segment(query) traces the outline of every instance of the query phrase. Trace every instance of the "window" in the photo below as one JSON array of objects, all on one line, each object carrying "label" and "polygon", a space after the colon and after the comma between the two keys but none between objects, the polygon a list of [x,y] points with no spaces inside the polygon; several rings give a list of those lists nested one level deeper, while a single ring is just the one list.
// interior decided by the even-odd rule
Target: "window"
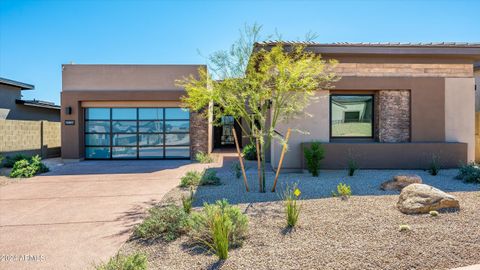
[{"label": "window", "polygon": [[373,138],[373,107],[374,95],[345,95],[331,95],[330,100],[330,130],[332,138]]}]

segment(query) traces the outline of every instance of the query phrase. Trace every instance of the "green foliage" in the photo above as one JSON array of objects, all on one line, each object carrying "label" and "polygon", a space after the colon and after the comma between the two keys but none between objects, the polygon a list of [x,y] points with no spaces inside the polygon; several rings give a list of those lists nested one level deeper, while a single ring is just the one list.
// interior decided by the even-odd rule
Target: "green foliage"
[{"label": "green foliage", "polygon": [[301,192],[298,188],[297,184],[295,184],[291,187],[287,185],[287,186],[283,194],[283,197],[285,208],[286,217],[287,225],[290,229],[291,228],[295,227],[298,221],[299,216],[301,208],[300,204],[296,203],[299,198],[301,194]]},{"label": "green foliage", "polygon": [[438,211],[431,211],[429,212],[430,216],[435,217],[436,217],[440,214],[439,213]]},{"label": "green foliage", "polygon": [[214,160],[212,156],[210,154],[202,152],[198,152],[197,154],[196,152],[195,158],[198,162],[203,163],[210,163],[214,162]]},{"label": "green foliage", "polygon": [[242,175],[241,166],[239,162],[234,162],[231,167],[231,169],[233,173],[233,174],[238,180]]},{"label": "green foliage", "polygon": [[229,236],[231,232],[232,228],[232,223],[227,215],[220,213],[216,213],[213,218],[213,231],[212,233],[213,243],[211,248],[214,250],[219,259],[224,260],[228,258],[229,242]]},{"label": "green foliage", "polygon": [[459,170],[459,173],[456,178],[464,180],[465,182],[476,183],[480,183],[480,165],[474,162],[472,162],[461,166]]},{"label": "green foliage", "polygon": [[130,255],[124,255],[118,254],[110,259],[107,263],[104,263],[95,267],[96,270],[144,270],[148,269],[147,266],[147,256],[141,253],[135,253]]},{"label": "green foliage", "polygon": [[[318,89],[331,89],[332,83],[340,79],[335,73],[336,61],[332,59],[326,60],[317,54],[307,49],[305,45],[290,45],[286,46],[281,42],[274,46],[259,46],[253,51],[254,44],[262,39],[260,35],[261,26],[255,25],[251,27],[246,27],[237,41],[229,49],[216,52],[209,57],[208,70],[200,67],[198,76],[190,76],[181,80],[177,81],[177,85],[185,89],[187,93],[182,99],[182,103],[192,111],[199,112],[206,118],[212,115],[207,109],[212,102],[217,105],[212,108],[215,123],[220,123],[222,116],[228,115],[243,120],[238,122],[241,130],[246,134],[253,136],[252,141],[258,138],[260,155],[262,162],[261,172],[265,181],[265,159],[266,153],[273,139],[284,140],[275,132],[277,123],[289,121],[300,115],[305,113],[305,108],[316,98],[315,94]],[[259,132],[249,132],[251,127],[256,127]]]},{"label": "green foliage", "polygon": [[182,205],[185,212],[185,213],[190,214],[192,207],[192,205],[194,200],[194,196],[193,191],[194,190],[190,189],[190,193],[189,196],[182,196]]},{"label": "green foliage", "polygon": [[321,144],[322,143],[316,142],[312,142],[310,148],[306,147],[304,147],[304,154],[308,171],[313,175],[311,176],[317,176],[319,175],[320,163],[321,161],[324,157],[325,153],[324,149]]},{"label": "green foliage", "polygon": [[18,154],[12,157],[8,156],[7,155],[6,160],[4,166],[4,167],[9,168],[13,168],[14,164],[18,161],[23,160],[29,160],[30,158],[30,157],[23,154]]},{"label": "green foliage", "polygon": [[190,171],[186,173],[186,175],[181,178],[180,187],[187,187],[200,185],[199,184],[202,177],[202,173],[195,171]]},{"label": "green foliage", "polygon": [[355,159],[351,158],[348,161],[348,174],[349,176],[353,176],[355,172],[359,167],[357,161]]},{"label": "green foliage", "polygon": [[399,231],[402,232],[410,231],[411,229],[411,227],[410,226],[406,224],[401,224],[403,225],[399,225]]},{"label": "green foliage", "polygon": [[154,207],[149,210],[149,216],[140,224],[134,229],[134,235],[139,238],[149,240],[161,238],[166,241],[172,241],[179,237],[182,234],[188,231],[189,223],[189,219],[188,215],[183,208],[175,205],[170,205],[163,207]]},{"label": "green foliage", "polygon": [[243,146],[242,154],[243,152],[243,157],[247,160],[257,160],[257,156],[256,147],[253,143],[249,143],[251,144],[247,144],[244,148]]},{"label": "green foliage", "polygon": [[220,179],[221,178],[217,177],[217,171],[213,169],[205,169],[201,178],[200,181],[199,185],[219,185],[221,184]]},{"label": "green foliage", "polygon": [[351,189],[352,188],[348,185],[343,183],[339,183],[337,186],[337,191],[335,192],[333,192],[333,196],[338,197],[339,197],[344,200],[348,199],[351,195],[352,194]]},{"label": "green foliage", "polygon": [[2,163],[5,158],[3,155],[0,155],[0,167]]},{"label": "green foliage", "polygon": [[438,156],[437,155],[433,155],[430,163],[428,168],[428,172],[433,176],[436,176],[439,172],[441,167],[440,164],[440,160]]},{"label": "green foliage", "polygon": [[23,159],[16,161],[11,172],[10,173],[10,177],[15,178],[23,177],[28,178],[40,173],[48,172],[49,170],[41,161],[41,160],[40,156],[36,155],[37,156],[34,156],[29,159]]},{"label": "green foliage", "polygon": [[244,240],[246,239],[248,231],[248,218],[238,207],[230,205],[225,199],[212,204],[205,203],[202,212],[193,212],[191,215],[192,218],[190,236],[195,243],[205,246],[213,251],[221,258],[229,255],[225,251],[225,247],[232,248],[241,246]]}]

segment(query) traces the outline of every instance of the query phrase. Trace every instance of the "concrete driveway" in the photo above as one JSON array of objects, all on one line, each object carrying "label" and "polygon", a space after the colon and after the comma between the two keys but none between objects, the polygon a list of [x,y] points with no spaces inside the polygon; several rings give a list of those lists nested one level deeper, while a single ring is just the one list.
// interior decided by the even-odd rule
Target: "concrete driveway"
[{"label": "concrete driveway", "polygon": [[171,189],[179,184],[179,179],[187,170],[200,169],[206,165],[192,164],[188,161],[155,161],[89,161],[67,164],[56,168],[53,172],[0,187],[0,269],[93,269],[93,265],[114,255],[131,234],[132,228],[144,215],[145,209],[159,201]]}]

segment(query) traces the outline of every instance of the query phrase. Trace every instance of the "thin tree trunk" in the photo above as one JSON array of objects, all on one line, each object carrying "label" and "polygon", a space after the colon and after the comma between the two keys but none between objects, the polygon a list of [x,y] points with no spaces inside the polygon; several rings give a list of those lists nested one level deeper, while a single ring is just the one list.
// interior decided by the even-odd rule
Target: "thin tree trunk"
[{"label": "thin tree trunk", "polygon": [[261,172],[261,166],[260,149],[258,137],[256,137],[256,146],[257,162],[258,172],[259,186],[259,190],[261,191],[265,188],[261,188],[263,187],[262,180],[263,178]]},{"label": "thin tree trunk", "polygon": [[267,147],[261,145],[260,148],[261,148],[261,152],[262,176],[262,187],[261,192],[264,193],[266,192],[266,185],[265,181],[266,177],[265,169],[266,165],[265,156],[265,148]]}]

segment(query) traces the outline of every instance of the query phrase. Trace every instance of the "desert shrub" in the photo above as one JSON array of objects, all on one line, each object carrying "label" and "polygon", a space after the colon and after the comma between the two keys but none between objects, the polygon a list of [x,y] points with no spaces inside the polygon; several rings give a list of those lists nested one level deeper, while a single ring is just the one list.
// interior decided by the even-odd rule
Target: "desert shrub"
[{"label": "desert shrub", "polygon": [[95,267],[96,270],[147,270],[147,256],[141,253],[135,253],[130,255],[123,255],[119,254],[109,259],[110,260],[106,263],[101,264]]},{"label": "desert shrub", "polygon": [[199,185],[219,185],[221,184],[220,179],[221,178],[217,177],[217,173],[215,170],[211,169],[208,169],[204,170],[200,180]]},{"label": "desert shrub", "polygon": [[335,197],[339,197],[345,200],[346,199],[347,199],[351,196],[352,192],[351,191],[351,187],[348,185],[343,183],[339,183],[337,186],[337,191],[335,192],[333,192],[333,194]]},{"label": "desert shrub", "polygon": [[137,237],[148,240],[157,239],[161,238],[166,241],[170,241],[174,240],[184,233],[188,232],[189,222],[189,218],[187,213],[182,209],[184,208],[174,205],[170,205],[163,207],[154,207],[149,210],[149,215],[142,223],[135,227],[134,234]]},{"label": "desert shrub", "polygon": [[5,158],[3,155],[0,155],[0,167]]},{"label": "desert shrub", "polygon": [[438,211],[431,211],[429,212],[430,216],[435,217],[436,217],[440,214],[439,213]]},{"label": "desert shrub", "polygon": [[180,187],[185,187],[196,186],[199,184],[202,177],[202,173],[195,171],[189,171],[181,178]]},{"label": "desert shrub", "polygon": [[291,228],[295,227],[298,221],[299,216],[301,208],[300,204],[297,201],[301,195],[301,191],[298,189],[297,184],[295,184],[291,187],[287,185],[287,186],[283,194],[283,198],[285,207],[285,211],[286,217],[287,227]]},{"label": "desert shrub", "polygon": [[313,175],[311,176],[317,176],[319,175],[320,163],[321,161],[324,157],[325,152],[323,147],[322,146],[319,142],[312,142],[310,148],[306,147],[304,147],[304,154],[308,171]]},{"label": "desert shrub", "polygon": [[36,155],[29,159],[23,159],[16,162],[15,163],[11,172],[10,173],[10,177],[14,178],[25,177],[25,178],[32,177],[37,174],[47,172],[49,171],[48,167],[44,165],[41,161],[41,160],[40,156]]},{"label": "desert shrub", "polygon": [[241,176],[242,175],[241,166],[239,162],[234,162],[231,167],[232,173],[238,180]]},{"label": "desert shrub", "polygon": [[18,161],[23,160],[29,160],[30,158],[31,157],[22,154],[18,154],[12,157],[8,156],[7,155],[5,162],[4,167],[9,168],[13,168],[14,164]]},{"label": "desert shrub", "polygon": [[197,154],[196,152],[195,158],[198,162],[203,163],[210,163],[214,162],[214,160],[212,156],[210,154],[202,152],[198,152]]},{"label": "desert shrub", "polygon": [[406,224],[401,224],[403,225],[399,225],[399,231],[401,232],[410,231],[411,229],[411,227],[410,226]]},{"label": "desert shrub", "polygon": [[440,170],[440,160],[438,156],[437,155],[433,155],[428,168],[428,172],[433,176],[436,176]]},{"label": "desert shrub", "polygon": [[356,160],[352,158],[351,157],[348,161],[348,174],[349,176],[353,176],[355,172],[358,168],[358,164]]},{"label": "desert shrub", "polygon": [[252,143],[250,143],[245,146],[242,151],[243,155],[246,160],[256,160],[257,158],[256,146]]},{"label": "desert shrub", "polygon": [[480,183],[480,166],[477,164],[473,162],[460,166],[459,173],[457,176],[458,179],[461,179],[465,181],[465,182]]},{"label": "desert shrub", "polygon": [[205,246],[220,256],[225,256],[225,247],[230,248],[241,246],[246,238],[248,231],[248,218],[238,207],[230,205],[225,199],[212,204],[205,203],[202,212],[193,212],[191,215],[191,228],[190,235],[194,243]]},{"label": "desert shrub", "polygon": [[194,200],[194,196],[193,191],[191,188],[189,196],[182,196],[182,205],[185,212],[185,213],[190,214],[192,207],[193,202]]}]

